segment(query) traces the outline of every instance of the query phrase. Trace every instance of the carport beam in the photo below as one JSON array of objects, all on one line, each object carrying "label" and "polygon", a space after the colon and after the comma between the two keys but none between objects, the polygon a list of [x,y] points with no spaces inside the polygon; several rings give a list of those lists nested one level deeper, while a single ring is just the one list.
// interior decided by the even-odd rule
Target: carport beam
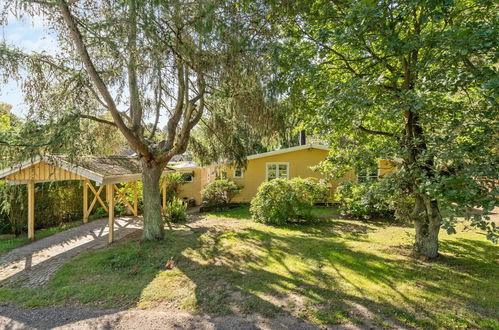
[{"label": "carport beam", "polygon": [[163,215],[166,215],[166,207],[167,201],[166,197],[167,181],[166,177],[163,177],[161,190],[162,194],[162,207]]},{"label": "carport beam", "polygon": [[134,202],[133,207],[134,205],[133,213],[136,218],[138,215],[138,183],[136,180],[134,183]]},{"label": "carport beam", "polygon": [[89,214],[88,205],[88,180],[84,180],[83,183],[83,223],[87,223],[88,221]]},{"label": "carport beam", "polygon": [[108,206],[108,225],[109,229],[108,240],[109,243],[112,243],[114,239],[114,203],[113,184],[107,184],[106,187]]},{"label": "carport beam", "polygon": [[34,240],[35,236],[34,224],[35,220],[35,209],[34,211],[35,204],[34,200],[35,196],[34,191],[35,185],[34,181],[30,181],[27,183],[28,193],[28,239],[30,240]]}]

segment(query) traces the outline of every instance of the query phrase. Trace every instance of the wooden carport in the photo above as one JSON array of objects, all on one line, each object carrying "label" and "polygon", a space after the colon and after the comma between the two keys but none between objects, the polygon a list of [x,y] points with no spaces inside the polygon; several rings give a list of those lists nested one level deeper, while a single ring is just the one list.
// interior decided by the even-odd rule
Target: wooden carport
[{"label": "wooden carport", "polygon": [[[114,206],[121,202],[126,205],[134,216],[138,216],[137,182],[141,180],[141,168],[139,160],[133,156],[85,156],[72,161],[67,156],[43,155],[31,159],[0,171],[0,180],[5,180],[7,184],[27,184],[28,192],[28,238],[33,240],[35,236],[34,226],[35,222],[35,183],[74,180],[83,181],[83,222],[86,223],[91,212],[98,202],[108,214],[109,234],[109,243],[114,240]],[[124,195],[133,188],[133,203],[128,202]],[[106,203],[102,200],[100,196],[105,186],[106,190]],[[117,186],[118,183],[127,183],[121,192]],[[95,182],[95,187],[91,182]]]}]

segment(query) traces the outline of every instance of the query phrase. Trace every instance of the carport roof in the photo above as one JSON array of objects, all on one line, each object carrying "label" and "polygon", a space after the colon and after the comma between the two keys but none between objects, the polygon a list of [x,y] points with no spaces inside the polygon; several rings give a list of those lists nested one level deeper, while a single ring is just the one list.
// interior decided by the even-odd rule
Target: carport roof
[{"label": "carport roof", "polygon": [[[41,155],[22,162],[0,171],[0,178],[5,180],[10,184],[24,184],[30,181],[41,182],[69,180],[91,180],[101,184],[108,184],[141,180],[141,165],[139,159],[135,156],[84,156],[73,160],[66,156],[58,155]],[[167,167],[167,171],[173,171],[173,169]]]}]

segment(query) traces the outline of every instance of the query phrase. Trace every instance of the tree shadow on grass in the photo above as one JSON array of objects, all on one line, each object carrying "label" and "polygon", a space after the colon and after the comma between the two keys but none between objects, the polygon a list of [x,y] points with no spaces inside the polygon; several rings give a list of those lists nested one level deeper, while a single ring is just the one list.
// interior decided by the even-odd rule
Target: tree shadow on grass
[{"label": "tree shadow on grass", "polygon": [[[195,292],[198,309],[206,313],[222,313],[231,312],[272,314],[277,313],[303,317],[321,323],[334,323],[346,320],[363,322],[368,325],[375,320],[397,319],[399,324],[432,327],[438,324],[436,312],[427,308],[411,295],[400,289],[405,283],[420,283],[426,289],[432,289],[442,297],[451,297],[455,301],[466,304],[473,292],[473,287],[482,280],[473,278],[467,280],[475,283],[464,288],[446,280],[448,268],[410,260],[405,261],[389,259],[376,254],[353,249],[344,242],[327,239],[327,234],[320,232],[316,236],[305,235],[291,236],[277,234],[251,228],[236,232],[219,231],[208,228],[198,229],[196,240],[201,244],[183,253],[178,260],[178,267],[195,285]],[[373,292],[355,283],[360,279],[384,289],[384,294],[372,296]],[[455,263],[449,266],[455,272],[454,276],[463,276]],[[234,240],[238,242],[237,246],[222,244],[227,240]],[[294,256],[296,260],[290,260],[289,256]],[[400,299],[391,300],[392,296]]]},{"label": "tree shadow on grass", "polygon": [[[180,309],[195,311],[207,317],[216,327],[227,328],[223,315],[234,314],[245,328],[260,327],[260,320],[254,316],[260,314],[276,321],[269,328],[300,328],[311,327],[310,323],[305,324],[302,320],[322,324],[353,322],[368,327],[385,327],[391,325],[426,327],[442,327],[442,314],[453,304],[465,306],[474,305],[474,317],[492,318],[498,315],[493,306],[481,306],[476,290],[485,286],[494,293],[496,274],[487,278],[482,275],[493,271],[495,264],[485,257],[495,254],[488,243],[473,240],[443,241],[442,248],[447,257],[431,263],[405,258],[397,258],[379,251],[352,246],[351,242],[367,241],[367,233],[376,230],[375,226],[335,220],[313,228],[302,227],[303,231],[269,228],[262,225],[237,227],[211,226],[201,222],[177,227],[167,233],[167,238],[160,242],[140,242],[137,237],[134,241],[119,243],[109,248],[83,255],[78,260],[63,267],[40,298],[63,302],[72,301],[81,303],[100,301],[126,307],[152,308],[169,311]],[[466,320],[469,315],[454,315],[449,322],[477,327],[477,322]],[[170,270],[163,266],[172,257],[176,266]],[[419,291],[409,290],[406,285],[418,287]],[[447,314],[456,314],[450,309]],[[359,232],[351,236],[350,231]]]}]

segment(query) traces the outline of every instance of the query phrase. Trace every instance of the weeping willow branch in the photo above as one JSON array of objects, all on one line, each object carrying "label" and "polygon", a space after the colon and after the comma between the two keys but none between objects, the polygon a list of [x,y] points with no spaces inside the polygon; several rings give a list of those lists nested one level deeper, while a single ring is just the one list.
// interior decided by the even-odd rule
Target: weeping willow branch
[{"label": "weeping willow branch", "polygon": [[80,114],[76,115],[81,118],[87,119],[102,123],[115,127],[117,127],[115,123],[111,121],[106,120],[101,118],[89,115]]}]

